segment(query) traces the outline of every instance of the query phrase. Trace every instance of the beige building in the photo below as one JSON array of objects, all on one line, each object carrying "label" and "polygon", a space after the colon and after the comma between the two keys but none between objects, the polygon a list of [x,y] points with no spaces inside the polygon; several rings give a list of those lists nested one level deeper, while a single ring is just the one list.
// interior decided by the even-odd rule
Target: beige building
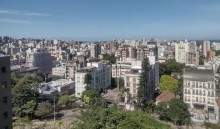
[{"label": "beige building", "polygon": [[132,68],[128,73],[127,71],[125,75],[124,76],[125,88],[129,89],[129,96],[127,93],[125,99],[125,103],[126,103],[131,99],[135,99],[135,101],[137,97],[138,85],[139,87],[140,76],[141,68]]},{"label": "beige building", "polygon": [[11,87],[10,64],[10,57],[8,56],[4,56],[0,54],[0,101],[0,129],[12,129],[12,102]]},{"label": "beige building", "polygon": [[52,68],[52,74],[53,76],[57,76],[64,77],[64,76],[66,72],[66,67],[64,66],[58,66],[60,67],[56,67]]},{"label": "beige building", "polygon": [[202,50],[203,56],[207,57],[207,52],[211,50],[210,46],[211,48],[211,44],[210,41],[204,41],[202,46]]},{"label": "beige building", "polygon": [[192,43],[181,41],[179,43],[175,43],[175,60],[180,63],[185,63],[187,65],[199,65],[199,53],[197,49],[196,43]]}]

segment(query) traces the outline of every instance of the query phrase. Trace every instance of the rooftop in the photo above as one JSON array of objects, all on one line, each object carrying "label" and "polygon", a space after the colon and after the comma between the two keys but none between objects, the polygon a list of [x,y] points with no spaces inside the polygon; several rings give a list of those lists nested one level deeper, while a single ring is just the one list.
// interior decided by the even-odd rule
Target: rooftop
[{"label": "rooftop", "polygon": [[180,98],[180,96],[175,96],[175,94],[171,92],[167,91],[163,92],[155,99],[161,103],[162,102],[168,102],[173,99],[176,98]]},{"label": "rooftop", "polygon": [[205,69],[189,68],[185,68],[184,70],[183,79],[187,81],[196,81],[205,82],[214,81],[214,71],[210,69]]},{"label": "rooftop", "polygon": [[88,67],[84,67],[76,71],[79,72],[90,72],[98,68],[95,67],[93,66],[86,66]]}]

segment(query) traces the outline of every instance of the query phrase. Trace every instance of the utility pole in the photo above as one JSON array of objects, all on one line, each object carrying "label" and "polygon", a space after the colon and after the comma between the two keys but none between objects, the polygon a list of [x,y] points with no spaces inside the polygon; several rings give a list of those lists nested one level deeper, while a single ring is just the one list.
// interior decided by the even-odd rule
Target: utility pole
[{"label": "utility pole", "polygon": [[54,96],[54,123],[56,120],[56,105],[55,98],[55,94]]}]

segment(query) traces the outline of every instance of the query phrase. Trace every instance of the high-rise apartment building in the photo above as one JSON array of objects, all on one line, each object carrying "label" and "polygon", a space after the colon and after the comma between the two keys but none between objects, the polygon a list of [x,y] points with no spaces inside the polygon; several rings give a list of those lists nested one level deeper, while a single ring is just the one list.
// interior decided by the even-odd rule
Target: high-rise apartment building
[{"label": "high-rise apartment building", "polygon": [[187,65],[199,65],[199,53],[197,49],[196,43],[192,43],[181,41],[179,43],[175,43],[175,60],[180,63],[185,63]]},{"label": "high-rise apartment building", "polygon": [[[138,87],[139,87],[140,78],[141,70],[141,66],[142,62],[143,61],[139,60],[139,63],[133,63],[130,67],[129,71],[126,71],[123,76],[124,80],[124,82],[125,88],[129,89],[129,94],[126,94],[125,99],[125,103],[127,103],[128,102],[130,98],[134,98],[134,100],[136,100]],[[158,88],[159,84],[159,62],[157,62],[155,56],[148,56],[150,65],[150,69],[148,75],[148,87],[146,87],[146,99],[152,99],[154,93],[157,88]]]},{"label": "high-rise apartment building", "polygon": [[30,67],[38,67],[40,72],[50,72],[52,69],[52,58],[50,53],[49,52],[48,53],[46,49],[42,48],[33,48],[35,49],[30,50],[32,49],[28,49],[26,52],[26,64]]},{"label": "high-rise apartment building", "polygon": [[180,41],[180,43],[175,43],[175,60],[180,63],[185,63],[186,61],[186,53],[188,50],[188,42],[184,43],[186,42]]},{"label": "high-rise apartment building", "polygon": [[90,56],[93,58],[98,58],[98,57],[101,53],[101,45],[99,44],[91,44],[90,49],[90,53],[91,51]]},{"label": "high-rise apartment building", "polygon": [[12,129],[12,104],[11,99],[12,101],[11,88],[12,90],[11,83],[11,78],[10,73],[11,75],[10,66],[10,57],[8,56],[4,56],[0,54],[0,101],[0,129]]},{"label": "high-rise apartment building", "polygon": [[87,73],[90,73],[92,76],[92,80],[90,85],[89,83],[89,88],[94,89],[99,91],[103,89],[105,89],[110,86],[111,86],[111,67],[108,65],[104,63],[100,62],[89,62],[91,63],[87,63],[87,67],[84,67],[78,70],[77,71],[75,74],[75,93],[76,97],[81,97],[83,91],[87,89],[86,88],[87,84],[85,84],[85,77]]},{"label": "high-rise apartment building", "polygon": [[207,52],[211,50],[211,45],[210,41],[203,41],[202,50],[203,56],[207,57]]},{"label": "high-rise apartment building", "polygon": [[130,48],[129,46],[129,58],[136,59],[137,57],[137,49],[131,46]]}]

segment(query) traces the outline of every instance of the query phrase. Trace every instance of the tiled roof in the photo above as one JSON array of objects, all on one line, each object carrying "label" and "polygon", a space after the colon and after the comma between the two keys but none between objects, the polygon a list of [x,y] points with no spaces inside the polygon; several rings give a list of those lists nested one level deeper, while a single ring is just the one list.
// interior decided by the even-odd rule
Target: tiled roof
[{"label": "tiled roof", "polygon": [[174,93],[167,91],[165,91],[161,93],[156,99],[156,101],[161,102],[167,102],[175,98],[181,98],[177,95],[176,97]]}]

